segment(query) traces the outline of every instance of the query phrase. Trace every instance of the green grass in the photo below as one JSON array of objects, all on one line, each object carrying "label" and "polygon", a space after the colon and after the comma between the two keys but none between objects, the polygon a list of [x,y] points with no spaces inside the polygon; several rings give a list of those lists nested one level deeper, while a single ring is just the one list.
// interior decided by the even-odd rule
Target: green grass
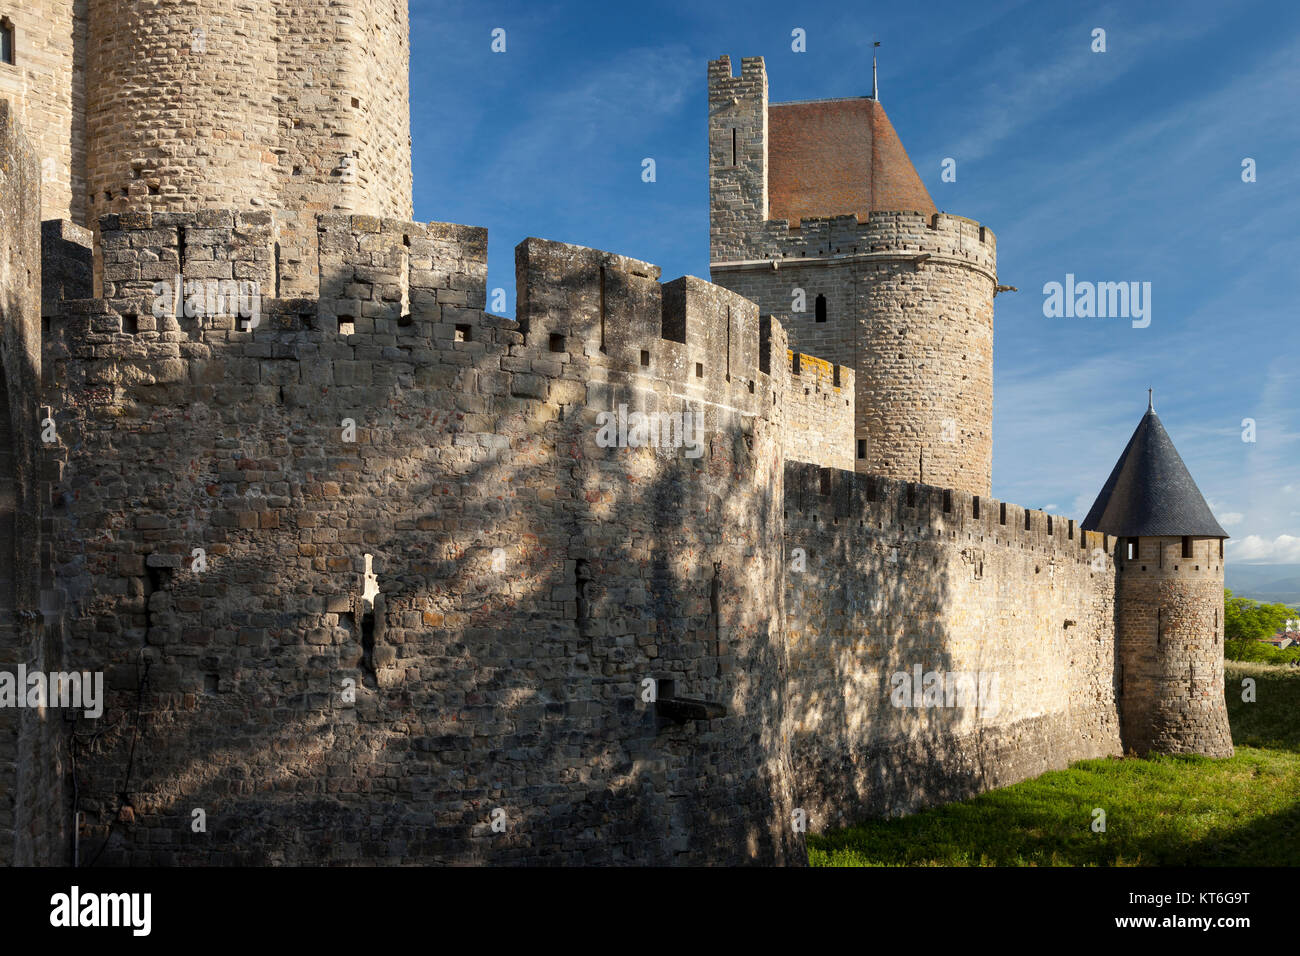
[{"label": "green grass", "polygon": [[[809,860],[813,866],[1120,866],[1295,865],[1300,863],[1300,669],[1276,664],[1226,663],[1227,702],[1237,755],[1227,760],[1187,757],[1113,758],[1088,761],[965,801],[894,819],[871,820],[854,827],[809,837]],[[1257,681],[1257,702],[1243,703],[1240,683],[1247,676]],[[1093,808],[1106,810],[1106,832],[1092,832]]]}]

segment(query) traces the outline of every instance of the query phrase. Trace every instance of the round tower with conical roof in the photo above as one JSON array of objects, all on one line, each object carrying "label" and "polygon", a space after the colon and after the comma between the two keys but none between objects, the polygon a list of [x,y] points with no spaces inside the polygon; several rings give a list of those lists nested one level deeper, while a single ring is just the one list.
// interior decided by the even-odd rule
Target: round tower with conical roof
[{"label": "round tower with conical roof", "polygon": [[1229,757],[1234,753],[1225,702],[1223,661],[1224,617],[1224,530],[1215,519],[1150,402],[1148,408],[1083,524],[1083,528],[1117,536],[1115,613],[1118,697],[1123,745],[1126,751]]}]

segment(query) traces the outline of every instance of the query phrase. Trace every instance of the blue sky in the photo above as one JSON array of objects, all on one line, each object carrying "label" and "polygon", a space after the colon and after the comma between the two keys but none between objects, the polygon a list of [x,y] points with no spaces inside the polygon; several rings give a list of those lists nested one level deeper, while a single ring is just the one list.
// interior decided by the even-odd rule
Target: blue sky
[{"label": "blue sky", "polygon": [[[1022,290],[996,298],[994,496],[1082,518],[1144,411],[1147,386],[1155,388],[1157,410],[1209,502],[1231,535],[1228,558],[1239,562],[1300,563],[1300,42],[1300,5],[1285,2],[809,4],[745,3],[439,3],[411,0],[415,218],[487,226],[490,238],[489,288],[505,287],[513,315],[513,246],[530,235],[623,253],[661,265],[665,281],[686,273],[708,278],[705,64],[718,56],[765,56],[773,102],[869,94],[872,40],[880,40],[881,101],[940,210],[980,220],[998,235],[1000,281]],[[1043,286],[1069,273],[1081,280],[1151,282],[1151,325],[1137,330],[1124,318],[1045,318]],[[641,182],[642,158],[656,159],[657,182]],[[791,52],[791,30],[806,30],[807,53]],[[491,52],[491,31],[506,30],[506,53]],[[1091,52],[1093,29],[1106,29],[1106,53]],[[957,182],[939,179],[946,156],[957,162]],[[1242,182],[1242,160],[1256,161],[1257,182]],[[1256,442],[1241,441],[1245,418],[1256,422]]]}]

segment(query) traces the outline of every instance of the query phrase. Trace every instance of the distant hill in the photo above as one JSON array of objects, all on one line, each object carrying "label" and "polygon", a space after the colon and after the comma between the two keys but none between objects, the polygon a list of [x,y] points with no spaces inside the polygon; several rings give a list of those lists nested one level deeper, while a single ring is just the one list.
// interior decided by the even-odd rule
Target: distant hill
[{"label": "distant hill", "polygon": [[1235,564],[1230,561],[1225,565],[1225,586],[1233,591],[1234,595],[1268,603],[1300,604],[1300,565],[1293,564],[1259,565]]}]

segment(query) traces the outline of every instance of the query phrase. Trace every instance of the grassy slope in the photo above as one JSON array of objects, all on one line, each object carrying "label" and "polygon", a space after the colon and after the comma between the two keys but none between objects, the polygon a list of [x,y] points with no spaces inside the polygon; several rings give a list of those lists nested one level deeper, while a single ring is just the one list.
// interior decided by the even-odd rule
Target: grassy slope
[{"label": "grassy slope", "polygon": [[[1227,761],[1193,757],[1117,758],[1088,761],[968,800],[898,819],[866,821],[863,825],[808,838],[811,864],[827,866],[952,865],[1300,865],[1300,668],[1227,662],[1227,702],[1237,755]],[[1257,680],[1257,702],[1241,702],[1242,678]],[[1092,832],[1093,808],[1106,810],[1106,833]]]}]

